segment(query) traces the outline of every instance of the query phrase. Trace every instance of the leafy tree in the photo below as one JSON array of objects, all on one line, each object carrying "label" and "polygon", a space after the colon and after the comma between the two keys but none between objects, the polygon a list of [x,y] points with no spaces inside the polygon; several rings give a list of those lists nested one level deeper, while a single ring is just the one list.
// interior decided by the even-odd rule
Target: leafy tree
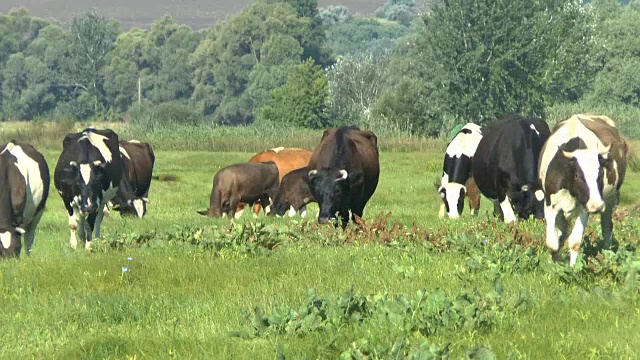
[{"label": "leafy tree", "polygon": [[46,65],[36,58],[31,56],[26,57],[21,53],[17,53],[10,56],[2,75],[4,80],[2,85],[3,99],[2,105],[6,118],[12,120],[28,120],[52,108],[55,103],[55,96],[50,91],[52,78]]},{"label": "leafy tree", "polygon": [[332,117],[345,120],[349,123],[358,123],[363,115],[370,113],[371,108],[381,94],[386,70],[386,59],[376,59],[372,54],[363,54],[361,55],[340,57],[334,65],[327,69],[327,73],[330,95],[330,110]]},{"label": "leafy tree", "polygon": [[598,35],[595,48],[597,58],[596,65],[599,70],[595,78],[593,89],[587,97],[590,102],[603,102],[611,104],[621,103],[629,105],[640,106],[640,46],[640,30],[638,26],[640,19],[640,5],[622,6],[613,1],[603,1],[594,3],[595,9],[601,20],[598,24]]},{"label": "leafy tree", "polygon": [[377,9],[375,13],[377,17],[382,18],[389,20],[396,21],[404,25],[409,25],[414,18],[417,14],[416,4],[415,0],[388,0],[383,7]]},{"label": "leafy tree", "polygon": [[337,24],[343,23],[348,20],[352,18],[348,8],[343,5],[329,5],[328,7],[320,10],[318,15],[321,21],[323,26],[333,26]]},{"label": "leafy tree", "polygon": [[326,32],[328,46],[333,49],[334,53],[338,55],[369,53],[379,56],[385,53],[394,47],[397,40],[402,37],[410,33],[412,29],[394,22],[387,22],[372,18],[352,18],[352,19],[327,28]]},{"label": "leafy tree", "polygon": [[[223,23],[218,24],[214,30],[209,31],[190,58],[191,64],[195,70],[192,100],[203,110],[205,115],[213,115],[218,122],[224,124],[245,124],[253,122],[255,111],[260,105],[245,92],[251,88],[251,93],[260,93],[262,98],[276,87],[282,85],[282,68],[278,70],[270,68],[299,62],[311,32],[311,22],[309,18],[299,17],[295,9],[289,5],[281,2],[271,4],[265,1],[258,1]],[[252,81],[265,78],[268,73],[274,79],[262,81],[262,85],[275,86],[272,88],[265,88],[260,91]],[[258,64],[264,67],[253,71]]]},{"label": "leafy tree", "polygon": [[[578,84],[590,73],[586,71],[571,71],[580,68],[588,62],[590,32],[588,26],[581,27],[579,31],[573,31],[571,24],[577,23],[594,24],[586,11],[582,11],[581,4],[573,1],[538,0],[525,3],[502,0],[447,0],[435,4],[432,11],[423,18],[426,25],[421,31],[416,43],[421,52],[418,60],[427,63],[430,70],[426,80],[433,83],[432,87],[440,93],[435,95],[439,106],[456,118],[483,123],[507,113],[521,113],[531,116],[543,117],[545,103],[551,96],[572,93],[564,88],[567,83]],[[556,77],[554,72],[548,76],[550,70],[562,72],[569,79]]]},{"label": "leafy tree", "polygon": [[[106,105],[103,85],[104,81],[102,69],[107,62],[107,55],[113,47],[119,31],[119,24],[114,20],[101,16],[92,9],[72,19],[69,29],[69,33],[71,40],[70,57],[67,63],[66,72],[72,86],[78,97],[79,102],[74,101],[69,109],[75,117],[82,118],[88,114],[99,115]],[[91,109],[85,108],[91,103]]]},{"label": "leafy tree", "polygon": [[289,124],[295,126],[313,128],[323,128],[329,124],[326,109],[329,94],[327,80],[321,67],[315,64],[311,58],[297,66],[289,76],[285,85],[271,92],[271,101],[259,110],[260,121]]}]

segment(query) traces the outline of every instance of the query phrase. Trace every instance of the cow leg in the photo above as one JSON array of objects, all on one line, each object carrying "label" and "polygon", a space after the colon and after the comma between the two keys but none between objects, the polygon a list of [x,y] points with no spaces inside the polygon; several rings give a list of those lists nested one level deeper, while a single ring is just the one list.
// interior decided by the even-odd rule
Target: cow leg
[{"label": "cow leg", "polygon": [[85,227],[86,239],[84,244],[85,250],[91,250],[92,246],[92,240],[94,231],[95,229],[95,238],[100,238],[100,225],[102,220],[103,212],[99,211],[96,213],[92,213],[88,215],[86,222],[86,229]]},{"label": "cow leg", "polygon": [[236,212],[237,208],[240,201],[239,199],[238,199],[233,198],[229,199],[229,204],[228,208],[227,213],[230,218],[238,219],[242,213],[243,212],[237,213]]},{"label": "cow leg", "polygon": [[33,245],[35,236],[35,230],[44,212],[44,209],[42,209],[37,213],[35,214],[26,231],[24,235],[24,243],[26,250],[26,254],[30,256],[31,249]]},{"label": "cow leg", "polygon": [[[255,215],[259,215],[261,210],[262,207],[263,209],[263,204],[262,206],[261,202],[257,202],[253,204],[253,212]],[[265,214],[266,212],[266,207],[265,209]]]},{"label": "cow leg", "polygon": [[79,218],[74,209],[72,213],[69,217],[70,237],[70,244],[71,248],[76,249],[77,247],[77,238],[76,234],[79,227],[80,227],[80,232],[81,240],[84,240],[84,234],[83,225],[81,221],[79,224]]},{"label": "cow leg", "polygon": [[544,210],[545,219],[546,225],[546,246],[551,250],[554,260],[557,256],[558,251],[560,247],[560,240],[563,233],[566,232],[566,220],[564,219],[564,215],[560,214],[558,210],[554,207],[545,205]]},{"label": "cow leg", "polygon": [[[263,199],[263,201],[259,203],[264,209],[265,213],[265,215],[268,215],[271,211],[271,207],[272,201],[271,197],[267,196],[267,197]],[[255,210],[255,205],[254,208]]]},{"label": "cow leg", "polygon": [[295,207],[294,209],[293,205],[290,205],[289,209],[287,213],[288,217],[292,217],[295,216],[296,212]]},{"label": "cow leg", "polygon": [[613,224],[612,220],[613,208],[613,204],[606,204],[604,211],[600,214],[601,230],[604,243],[604,249],[610,249],[612,244],[613,238]]},{"label": "cow leg", "polygon": [[[349,221],[349,211],[347,210],[348,211],[343,211],[339,212],[340,219],[341,221],[341,225],[343,230],[346,229],[347,226]],[[337,229],[338,225],[338,221],[335,222],[335,226]]]},{"label": "cow leg", "polygon": [[498,217],[501,221],[503,218],[503,214],[499,203],[498,200],[492,200],[493,206],[493,213],[494,217]]},{"label": "cow leg", "polygon": [[588,213],[584,210],[576,219],[571,233],[568,238],[568,244],[570,251],[570,266],[574,266],[576,262],[577,258],[579,252],[583,234],[585,229],[588,218]]},{"label": "cow leg", "polygon": [[244,207],[240,208],[242,209],[236,211],[234,215],[233,215],[236,220],[240,218],[242,215],[244,211]]},{"label": "cow leg", "polygon": [[306,213],[307,209],[306,205],[302,205],[298,210],[298,211],[303,218],[306,217]]},{"label": "cow leg", "polygon": [[516,221],[516,217],[510,200],[508,196],[505,196],[505,200],[500,203],[500,207],[504,217],[504,222],[507,223],[515,222]]},{"label": "cow leg", "polygon": [[445,214],[446,211],[444,202],[441,199],[439,212],[438,214],[439,218],[444,218]]}]

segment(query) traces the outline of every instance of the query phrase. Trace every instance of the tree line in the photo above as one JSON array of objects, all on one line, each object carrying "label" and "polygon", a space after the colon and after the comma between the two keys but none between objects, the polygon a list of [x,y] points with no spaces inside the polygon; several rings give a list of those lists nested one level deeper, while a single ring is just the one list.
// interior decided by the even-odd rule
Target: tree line
[{"label": "tree line", "polygon": [[564,109],[606,110],[616,112],[631,129],[636,125],[632,118],[640,112],[640,3],[622,4],[615,0],[598,0],[586,3],[581,0],[534,0],[523,2],[504,0],[435,0],[419,10],[413,0],[389,0],[372,18],[354,17],[344,5],[318,9],[317,0],[258,0],[240,12],[206,30],[195,31],[167,16],[155,20],[150,29],[134,28],[123,32],[118,22],[90,10],[64,24],[31,16],[27,9],[15,9],[0,15],[0,120],[25,120],[59,118],[104,119],[140,118],[151,115],[177,123],[238,125],[261,124],[318,128],[354,123],[371,128],[394,130],[436,137],[467,121],[483,124],[503,114],[516,113],[543,118]]}]

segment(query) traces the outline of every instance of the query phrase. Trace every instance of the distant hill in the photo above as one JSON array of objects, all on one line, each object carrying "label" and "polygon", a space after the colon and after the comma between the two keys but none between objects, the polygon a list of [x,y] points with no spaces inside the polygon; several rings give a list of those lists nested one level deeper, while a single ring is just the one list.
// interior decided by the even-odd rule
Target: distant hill
[{"label": "distant hill", "polygon": [[[0,0],[0,12],[6,13],[12,8],[23,7],[29,9],[32,15],[44,18],[53,18],[63,22],[84,11],[91,8],[97,9],[100,14],[114,18],[121,22],[125,30],[134,26],[147,27],[156,19],[166,14],[173,16],[180,23],[186,24],[196,29],[209,27],[219,20],[236,13],[254,0],[111,0],[107,1],[103,0]],[[384,4],[387,0],[318,0],[319,7],[341,4],[347,6],[353,15],[372,15],[376,9]]]}]

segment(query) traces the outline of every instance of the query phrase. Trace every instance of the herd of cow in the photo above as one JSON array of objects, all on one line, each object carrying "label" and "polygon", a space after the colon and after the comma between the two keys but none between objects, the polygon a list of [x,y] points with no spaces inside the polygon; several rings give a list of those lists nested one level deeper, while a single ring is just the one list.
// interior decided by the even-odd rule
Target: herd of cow
[{"label": "herd of cow", "polygon": [[[570,252],[570,264],[575,264],[589,213],[600,213],[602,232],[606,245],[610,245],[613,232],[612,213],[619,200],[619,191],[625,175],[628,147],[610,118],[601,115],[579,114],[559,123],[552,131],[544,121],[516,116],[508,116],[483,128],[472,123],[466,124],[448,144],[444,158],[442,181],[438,189],[441,199],[440,217],[459,218],[467,196],[472,215],[478,213],[481,193],[494,203],[494,214],[508,222],[533,216],[546,219],[546,244],[555,255],[559,249],[561,240],[567,239]],[[276,148],[256,154],[247,162],[224,167],[214,175],[209,208],[198,212],[203,215],[238,217],[248,203],[257,216],[263,207],[265,214],[305,216],[307,203],[317,202],[319,206],[318,222],[346,226],[350,218],[362,217],[364,208],[377,187],[380,170],[377,138],[374,133],[351,126],[326,130],[314,151],[292,148]],[[100,237],[100,225],[109,205],[123,214],[145,216],[155,157],[150,144],[137,141],[120,141],[114,131],[88,128],[80,132],[68,134],[63,141],[63,148],[54,171],[54,183],[69,214],[70,246],[76,248],[78,234],[85,248],[90,249],[93,236]],[[0,255],[20,255],[23,237],[28,255],[33,244],[35,229],[44,211],[50,183],[49,168],[43,156],[31,145],[12,141],[0,147]]]}]

